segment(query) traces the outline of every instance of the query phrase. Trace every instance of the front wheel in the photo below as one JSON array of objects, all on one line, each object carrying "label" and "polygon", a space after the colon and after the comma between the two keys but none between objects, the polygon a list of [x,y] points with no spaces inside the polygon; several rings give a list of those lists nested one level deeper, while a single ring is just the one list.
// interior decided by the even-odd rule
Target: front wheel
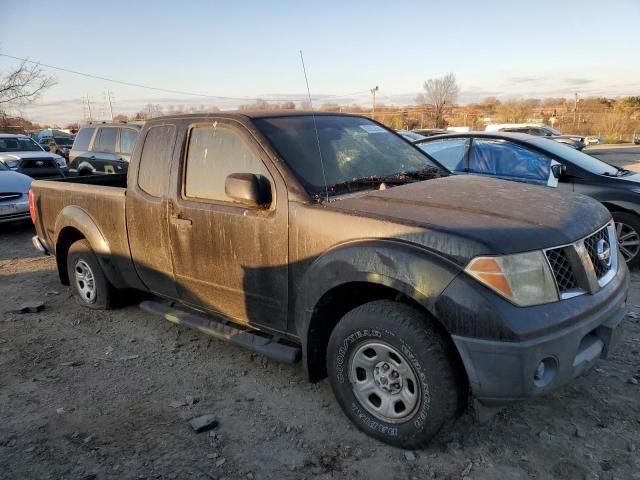
[{"label": "front wheel", "polygon": [[629,268],[637,267],[640,263],[640,217],[626,212],[613,212],[612,215],[615,225],[619,248],[622,255]]},{"label": "front wheel", "polygon": [[453,418],[462,401],[463,391],[458,376],[459,371],[447,341],[434,327],[423,312],[406,304],[384,300],[367,303],[347,313],[332,332],[327,353],[327,367],[329,379],[336,397],[344,412],[357,427],[366,433],[386,443],[403,448],[413,448],[424,444],[431,440],[447,420]]}]

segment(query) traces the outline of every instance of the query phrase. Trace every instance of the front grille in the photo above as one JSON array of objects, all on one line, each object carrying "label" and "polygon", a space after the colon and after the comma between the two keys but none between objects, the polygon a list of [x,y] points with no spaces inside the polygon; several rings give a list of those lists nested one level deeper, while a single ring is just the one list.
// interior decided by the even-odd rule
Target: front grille
[{"label": "front grille", "polygon": [[57,167],[55,160],[51,158],[23,158],[20,162],[20,168],[26,168],[30,169],[37,168],[53,168]]},{"label": "front grille", "polygon": [[14,200],[19,198],[23,195],[21,193],[13,192],[4,192],[0,193],[0,202]]},{"label": "front grille", "polygon": [[[554,277],[560,298],[564,299],[585,293],[594,293],[607,284],[615,276],[618,266],[618,248],[613,223],[611,223],[587,237],[572,244],[548,249],[544,251]],[[599,242],[601,247],[600,253],[606,252],[608,247],[611,258],[602,260],[598,256],[598,246]]]},{"label": "front grille", "polygon": [[568,291],[576,289],[579,287],[570,262],[564,248],[546,250],[546,255],[558,287],[559,293],[564,293]]},{"label": "front grille", "polygon": [[602,261],[598,258],[597,246],[599,241],[603,240],[609,249],[609,235],[606,227],[588,237],[584,241],[584,245],[593,265],[596,275],[598,279],[602,278],[611,268],[611,262],[607,263]]}]

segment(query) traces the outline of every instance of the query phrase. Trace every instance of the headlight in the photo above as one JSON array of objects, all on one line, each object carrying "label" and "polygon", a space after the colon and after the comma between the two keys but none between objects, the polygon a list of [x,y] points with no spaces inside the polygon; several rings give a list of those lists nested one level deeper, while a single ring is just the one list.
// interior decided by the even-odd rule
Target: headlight
[{"label": "headlight", "polygon": [[467,273],[484,285],[518,306],[529,306],[552,302],[559,300],[554,278],[542,251],[524,253],[495,257],[477,257],[472,260],[465,269]]},{"label": "headlight", "polygon": [[55,158],[56,164],[57,162],[58,167],[66,167],[66,160],[62,157],[59,157]]},{"label": "headlight", "polygon": [[5,160],[4,162],[7,167],[12,168],[17,168],[18,166],[18,161],[16,160]]}]

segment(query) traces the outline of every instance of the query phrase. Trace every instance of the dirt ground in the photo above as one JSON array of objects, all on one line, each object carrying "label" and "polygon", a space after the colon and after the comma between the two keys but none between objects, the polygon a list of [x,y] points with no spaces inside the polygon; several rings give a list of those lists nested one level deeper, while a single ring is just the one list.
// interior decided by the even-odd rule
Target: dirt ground
[{"label": "dirt ground", "polygon": [[[334,400],[327,380],[315,385],[307,384],[300,366],[275,363],[260,356],[169,323],[139,310],[135,305],[111,312],[94,312],[75,305],[68,288],[59,285],[53,259],[40,256],[31,246],[32,227],[0,224],[0,477],[4,479],[298,479],[305,478],[422,479],[426,478],[513,479],[537,478],[586,479],[640,479],[640,321],[633,313],[625,321],[626,337],[611,360],[601,360],[591,371],[557,393],[509,407],[485,425],[478,425],[467,412],[423,450],[407,452],[375,442],[352,427]],[[220,423],[212,432],[194,433],[187,420],[202,414],[214,414]],[[640,311],[640,273],[634,273],[628,309]],[[23,315],[9,312],[31,301],[44,301],[44,311]]]}]

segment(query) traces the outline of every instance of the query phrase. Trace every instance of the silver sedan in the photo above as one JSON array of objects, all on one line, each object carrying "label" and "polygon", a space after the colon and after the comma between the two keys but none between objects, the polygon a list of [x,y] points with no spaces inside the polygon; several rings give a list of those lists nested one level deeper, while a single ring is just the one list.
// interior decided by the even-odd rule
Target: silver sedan
[{"label": "silver sedan", "polygon": [[11,170],[0,161],[0,223],[30,219],[29,209],[28,194],[32,180],[31,178],[25,175]]}]

